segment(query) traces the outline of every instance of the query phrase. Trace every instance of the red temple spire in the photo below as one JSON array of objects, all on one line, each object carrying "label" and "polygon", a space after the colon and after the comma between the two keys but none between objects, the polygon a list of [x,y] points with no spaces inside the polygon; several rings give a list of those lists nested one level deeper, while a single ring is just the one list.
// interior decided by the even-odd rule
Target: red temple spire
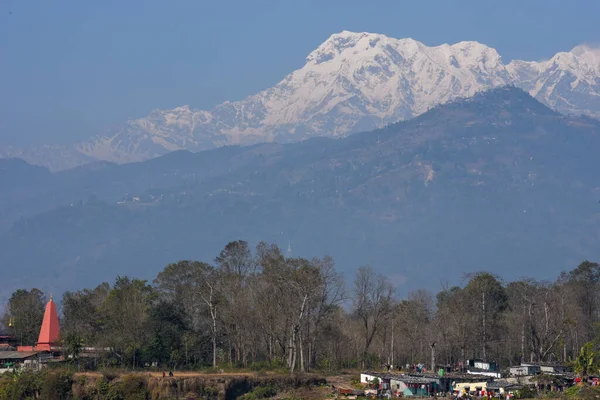
[{"label": "red temple spire", "polygon": [[59,321],[55,305],[51,295],[50,301],[47,303],[41,328],[37,344],[35,347],[36,350],[50,350],[50,347],[57,343],[59,341],[60,331]]}]

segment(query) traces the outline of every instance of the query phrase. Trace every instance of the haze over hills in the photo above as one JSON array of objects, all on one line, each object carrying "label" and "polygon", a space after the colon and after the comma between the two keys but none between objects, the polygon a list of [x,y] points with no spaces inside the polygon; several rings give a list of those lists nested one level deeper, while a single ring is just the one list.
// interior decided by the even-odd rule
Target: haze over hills
[{"label": "haze over hills", "polygon": [[0,241],[0,265],[18,266],[3,272],[3,295],[22,285],[56,291],[94,285],[115,275],[154,276],[166,263],[188,258],[210,261],[229,240],[244,239],[254,244],[260,240],[279,243],[284,249],[291,243],[293,256],[333,256],[342,271],[368,263],[376,267],[404,290],[429,285],[438,286],[443,279],[458,283],[466,271],[493,270],[508,278],[530,275],[540,279],[553,277],[562,270],[570,269],[584,259],[600,259],[600,186],[598,152],[600,145],[600,121],[585,117],[568,117],[555,112],[515,87],[504,87],[436,107],[415,118],[374,131],[355,134],[342,139],[316,138],[290,144],[266,143],[246,147],[230,146],[194,154],[180,150],[145,162],[122,165],[101,162],[54,174],[12,159],[0,162],[0,209],[20,214],[19,220],[5,213]]},{"label": "haze over hills", "polygon": [[542,102],[559,112],[600,116],[600,50],[585,46],[578,46],[571,51],[558,53],[549,60],[540,62],[512,61],[505,65],[496,50],[478,42],[468,42],[430,47],[412,39],[395,39],[380,34],[344,32],[333,35],[309,54],[303,67],[291,73],[274,86],[240,101],[222,103],[208,112],[183,106],[168,110],[154,110],[148,116],[126,121],[86,141],[69,146],[46,146],[30,149],[2,149],[1,154],[18,157],[57,170],[98,160],[120,163],[145,160],[176,150],[200,151],[226,145],[245,144],[274,141],[284,143],[298,141],[316,136],[343,137],[351,133],[370,130],[419,115],[436,105],[461,97],[471,96],[479,91],[509,84],[521,87]]}]

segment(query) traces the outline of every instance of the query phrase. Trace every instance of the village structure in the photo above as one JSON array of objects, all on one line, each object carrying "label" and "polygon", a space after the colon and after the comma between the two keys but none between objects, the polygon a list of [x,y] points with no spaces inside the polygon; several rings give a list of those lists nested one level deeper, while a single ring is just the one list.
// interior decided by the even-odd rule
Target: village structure
[{"label": "village structure", "polygon": [[[580,381],[573,373],[569,373],[565,365],[560,363],[545,363],[523,362],[519,365],[511,367],[504,371],[500,371],[496,363],[479,360],[468,360],[465,366],[454,368],[448,366],[439,368],[436,372],[426,370],[422,364],[410,365],[400,368],[391,365],[384,368],[384,372],[362,371],[360,378],[360,382],[366,389],[353,391],[347,395],[387,395],[391,397],[438,397],[449,396],[461,398],[474,397],[507,399],[515,397],[518,391],[527,386],[533,387],[538,390],[560,392]],[[590,378],[591,384],[597,385],[597,378]]]},{"label": "village structure", "polygon": [[[363,371],[360,375],[360,383],[364,389],[336,388],[338,394],[347,396],[374,395],[389,397],[434,397],[451,396],[457,398],[480,397],[509,399],[515,396],[517,392],[527,386],[534,387],[538,390],[559,392],[579,382],[579,378],[567,370],[565,364],[557,363],[523,362],[519,365],[500,371],[496,363],[482,360],[469,360],[464,364],[456,367],[435,365],[429,370],[422,364],[399,367],[391,365],[384,366],[381,371]],[[8,332],[0,332],[0,373],[22,369],[41,369],[45,364],[64,360],[63,350],[60,346],[60,325],[55,303],[51,298],[46,307],[37,343],[33,346],[19,346],[16,337]],[[598,385],[598,378],[590,377],[591,385]]]},{"label": "village structure", "polygon": [[35,346],[22,346],[18,345],[16,337],[8,332],[0,332],[0,374],[4,372],[23,368],[34,369],[40,369],[42,365],[49,362],[61,360],[61,349],[57,346],[60,339],[60,328],[58,315],[55,303],[51,297],[45,308],[45,311],[39,335],[38,340]]}]

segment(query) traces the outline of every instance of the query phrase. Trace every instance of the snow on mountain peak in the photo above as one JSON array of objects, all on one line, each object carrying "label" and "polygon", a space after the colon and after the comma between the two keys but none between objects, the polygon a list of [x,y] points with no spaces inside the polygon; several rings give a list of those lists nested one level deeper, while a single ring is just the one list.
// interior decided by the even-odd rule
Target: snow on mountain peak
[{"label": "snow on mountain peak", "polygon": [[390,40],[387,36],[380,34],[376,34],[365,32],[356,32],[344,31],[332,35],[312,52],[306,58],[307,63],[319,64],[330,60],[344,53],[346,57],[350,54],[345,50],[352,49],[351,53],[356,54],[362,50],[368,50],[375,47],[381,40]]},{"label": "snow on mountain peak", "polygon": [[[240,101],[227,101],[208,111],[182,106],[169,110],[155,110],[146,117],[128,121],[86,142],[76,145],[72,152],[81,155],[83,160],[95,159],[120,162],[137,161],[179,149],[196,151],[224,145],[272,141],[289,142],[316,136],[343,136],[353,132],[368,130],[417,115],[436,105],[460,97],[466,97],[490,88],[506,85],[517,85],[557,111],[583,113],[600,116],[600,49],[585,45],[577,46],[569,52],[558,53],[549,60],[537,62],[515,60],[505,65],[495,49],[475,41],[465,41],[450,45],[428,46],[412,38],[398,39],[375,33],[343,31],[332,35],[307,56],[305,65],[289,74],[276,85]],[[38,150],[31,161],[40,160]],[[55,165],[55,159],[44,163]]]},{"label": "snow on mountain peak", "polygon": [[600,116],[600,49],[585,45],[580,45],[567,52],[559,52],[548,60],[536,62],[513,61],[506,67],[516,84],[547,105],[563,113],[588,114],[596,117]]},{"label": "snow on mountain peak", "polygon": [[577,57],[581,61],[582,65],[585,65],[589,70],[594,72],[600,75],[600,47],[592,47],[588,45],[584,44],[585,45],[579,45],[572,49],[570,53]]}]

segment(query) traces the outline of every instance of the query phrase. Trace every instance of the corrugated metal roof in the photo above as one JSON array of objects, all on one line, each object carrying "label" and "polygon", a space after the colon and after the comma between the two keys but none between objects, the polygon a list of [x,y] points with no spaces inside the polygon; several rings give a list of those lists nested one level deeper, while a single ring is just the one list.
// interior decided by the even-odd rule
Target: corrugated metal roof
[{"label": "corrugated metal roof", "polygon": [[424,384],[428,384],[437,382],[438,380],[434,378],[430,378],[414,376],[404,374],[382,373],[374,373],[374,375],[382,379],[391,379],[401,381],[407,383]]},{"label": "corrugated metal roof", "polygon": [[41,352],[35,351],[2,351],[4,352],[0,352],[0,359],[4,360],[13,359],[24,359],[38,354]]}]

